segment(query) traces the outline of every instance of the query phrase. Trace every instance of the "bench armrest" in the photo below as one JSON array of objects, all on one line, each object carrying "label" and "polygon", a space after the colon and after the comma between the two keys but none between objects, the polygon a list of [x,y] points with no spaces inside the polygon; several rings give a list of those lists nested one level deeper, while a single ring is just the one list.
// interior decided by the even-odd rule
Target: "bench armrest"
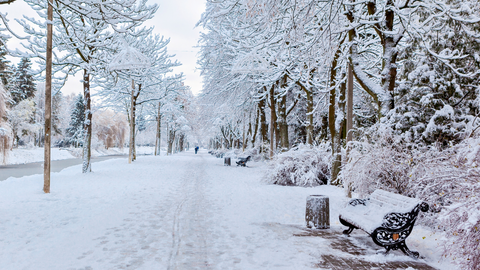
[{"label": "bench armrest", "polygon": [[424,212],[428,211],[429,207],[428,203],[423,202],[422,203],[418,205],[410,212],[405,213],[401,213],[395,212],[387,214],[384,218],[382,226],[387,228],[394,229],[399,229],[406,226],[413,226],[420,210]]},{"label": "bench armrest", "polygon": [[420,204],[420,210],[423,212],[427,212],[429,209],[429,205],[427,203],[423,202]]}]

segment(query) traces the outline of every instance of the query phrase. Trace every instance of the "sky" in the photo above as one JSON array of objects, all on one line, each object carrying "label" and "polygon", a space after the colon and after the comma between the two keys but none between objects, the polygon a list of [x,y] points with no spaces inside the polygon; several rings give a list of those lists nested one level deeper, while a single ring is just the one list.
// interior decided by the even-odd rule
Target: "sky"
[{"label": "sky", "polygon": [[[186,78],[185,84],[191,87],[192,93],[197,94],[201,91],[202,83],[199,71],[195,71],[196,63],[196,58],[198,50],[196,47],[201,28],[195,28],[195,24],[199,21],[201,15],[205,9],[206,0],[148,0],[148,4],[158,3],[159,7],[153,19],[146,22],[145,25],[154,26],[154,33],[160,34],[170,39],[170,43],[167,47],[170,54],[176,54],[174,58],[180,61],[183,65],[174,69],[174,73],[184,72]],[[0,12],[7,13],[12,28],[18,33],[23,34],[22,30],[14,20],[16,18],[22,18],[23,15],[30,16],[36,16],[36,14],[23,0],[18,0],[9,5],[2,5]],[[81,76],[78,74],[70,79],[62,90],[63,94],[78,93],[82,92]],[[19,42],[13,39],[8,42],[9,47],[19,47]],[[19,60],[11,59],[13,63]]]}]

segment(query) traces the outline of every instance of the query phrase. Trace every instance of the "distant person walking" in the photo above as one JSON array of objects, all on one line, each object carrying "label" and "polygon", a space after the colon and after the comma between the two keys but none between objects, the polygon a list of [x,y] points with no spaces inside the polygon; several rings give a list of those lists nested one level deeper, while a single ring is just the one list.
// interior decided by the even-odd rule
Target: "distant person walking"
[{"label": "distant person walking", "polygon": [[199,146],[196,146],[195,149],[195,153],[196,155],[199,149]]}]

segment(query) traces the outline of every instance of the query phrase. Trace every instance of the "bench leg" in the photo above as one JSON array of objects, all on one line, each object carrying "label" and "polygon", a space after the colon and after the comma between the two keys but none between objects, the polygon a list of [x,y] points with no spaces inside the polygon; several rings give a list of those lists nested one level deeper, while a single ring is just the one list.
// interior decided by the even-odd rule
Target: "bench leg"
[{"label": "bench leg", "polygon": [[391,250],[392,250],[390,246],[385,246],[384,249],[385,247],[385,251],[378,251],[377,254],[379,254],[388,255],[390,251]]},{"label": "bench leg", "polygon": [[418,252],[409,250],[409,248],[407,247],[405,242],[404,241],[400,243],[399,243],[398,247],[404,254],[415,259],[417,259],[419,258],[419,254]]},{"label": "bench leg", "polygon": [[351,232],[355,229],[359,229],[358,228],[348,222],[340,217],[339,216],[339,220],[341,224],[348,227],[348,229],[343,231],[343,234],[349,236]]},{"label": "bench leg", "polygon": [[343,231],[343,234],[349,236],[351,232],[356,228],[352,227],[349,227],[348,229]]}]

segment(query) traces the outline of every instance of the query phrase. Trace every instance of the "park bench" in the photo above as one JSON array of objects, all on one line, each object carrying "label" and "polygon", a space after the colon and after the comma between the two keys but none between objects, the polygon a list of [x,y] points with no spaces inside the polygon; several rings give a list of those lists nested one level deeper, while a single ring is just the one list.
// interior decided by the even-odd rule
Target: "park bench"
[{"label": "park bench", "polygon": [[249,156],[245,158],[238,158],[238,161],[236,161],[237,165],[237,166],[241,166],[245,167],[247,162],[251,159],[251,156]]},{"label": "park bench", "polygon": [[414,251],[410,251],[406,245],[406,238],[410,235],[420,210],[424,212],[428,211],[429,207],[426,203],[420,200],[381,190],[375,190],[368,199],[353,199],[341,213],[339,217],[341,223],[350,228],[342,232],[348,236],[354,229],[361,229],[370,235],[374,243],[383,247],[386,249],[385,254],[392,250],[400,249],[405,254],[414,258],[419,258],[419,253]]}]

